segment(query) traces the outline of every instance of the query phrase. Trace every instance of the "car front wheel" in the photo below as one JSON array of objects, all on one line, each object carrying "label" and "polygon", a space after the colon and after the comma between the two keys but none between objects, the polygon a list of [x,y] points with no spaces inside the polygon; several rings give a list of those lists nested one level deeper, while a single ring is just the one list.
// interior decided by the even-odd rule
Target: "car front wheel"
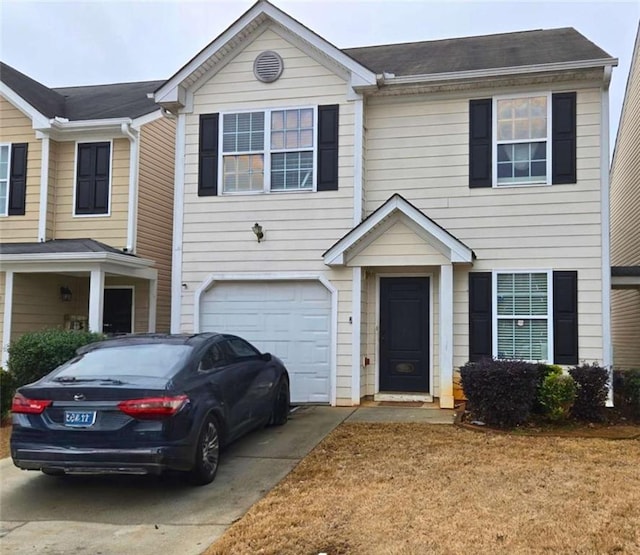
[{"label": "car front wheel", "polygon": [[195,485],[205,485],[211,483],[214,479],[218,469],[220,446],[219,426],[217,420],[210,414],[205,420],[199,436],[196,451],[194,467],[190,472],[190,481]]},{"label": "car front wheel", "polygon": [[282,378],[279,383],[274,401],[271,416],[269,421],[269,425],[274,426],[279,426],[283,425],[287,422],[290,408],[290,394],[288,381],[284,378]]}]

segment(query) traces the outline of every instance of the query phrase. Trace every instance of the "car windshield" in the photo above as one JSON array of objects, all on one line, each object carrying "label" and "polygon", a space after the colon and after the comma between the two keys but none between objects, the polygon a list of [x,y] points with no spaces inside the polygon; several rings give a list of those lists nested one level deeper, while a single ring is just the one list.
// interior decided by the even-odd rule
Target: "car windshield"
[{"label": "car windshield", "polygon": [[192,347],[186,345],[168,344],[138,344],[98,349],[80,355],[66,363],[56,374],[54,379],[62,381],[69,379],[78,379],[105,378],[124,375],[135,376],[169,377],[186,361],[192,351]]}]

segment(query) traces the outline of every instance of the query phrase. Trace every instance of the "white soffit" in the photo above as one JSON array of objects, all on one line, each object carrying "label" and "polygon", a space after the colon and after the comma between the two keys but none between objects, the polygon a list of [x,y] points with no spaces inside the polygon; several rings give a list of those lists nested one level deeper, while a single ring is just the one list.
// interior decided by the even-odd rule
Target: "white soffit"
[{"label": "white soffit", "polygon": [[324,263],[330,266],[336,266],[345,265],[348,257],[355,251],[359,252],[371,244],[394,224],[400,220],[412,230],[453,262],[464,263],[472,263],[475,257],[472,250],[432,220],[400,195],[396,193],[384,204],[363,221],[344,236],[323,254]]}]

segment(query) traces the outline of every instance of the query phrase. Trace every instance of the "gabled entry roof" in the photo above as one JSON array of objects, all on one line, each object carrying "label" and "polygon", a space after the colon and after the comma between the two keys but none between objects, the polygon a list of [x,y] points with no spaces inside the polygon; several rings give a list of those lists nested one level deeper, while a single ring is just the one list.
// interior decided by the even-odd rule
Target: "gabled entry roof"
[{"label": "gabled entry roof", "polygon": [[452,262],[465,263],[472,263],[475,258],[473,251],[467,246],[400,195],[396,193],[381,206],[358,225],[345,235],[323,254],[325,264],[332,266],[345,265],[350,252],[356,250],[360,251],[369,245],[385,232],[398,216],[415,232],[438,250]]}]

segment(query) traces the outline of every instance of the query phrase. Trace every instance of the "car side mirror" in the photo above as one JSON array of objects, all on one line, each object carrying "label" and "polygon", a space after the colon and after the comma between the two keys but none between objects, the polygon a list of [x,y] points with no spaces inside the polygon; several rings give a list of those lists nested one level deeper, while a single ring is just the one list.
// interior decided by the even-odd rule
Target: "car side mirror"
[{"label": "car side mirror", "polygon": [[266,362],[270,362],[272,359],[272,355],[269,353],[264,353],[261,355],[261,359]]}]

